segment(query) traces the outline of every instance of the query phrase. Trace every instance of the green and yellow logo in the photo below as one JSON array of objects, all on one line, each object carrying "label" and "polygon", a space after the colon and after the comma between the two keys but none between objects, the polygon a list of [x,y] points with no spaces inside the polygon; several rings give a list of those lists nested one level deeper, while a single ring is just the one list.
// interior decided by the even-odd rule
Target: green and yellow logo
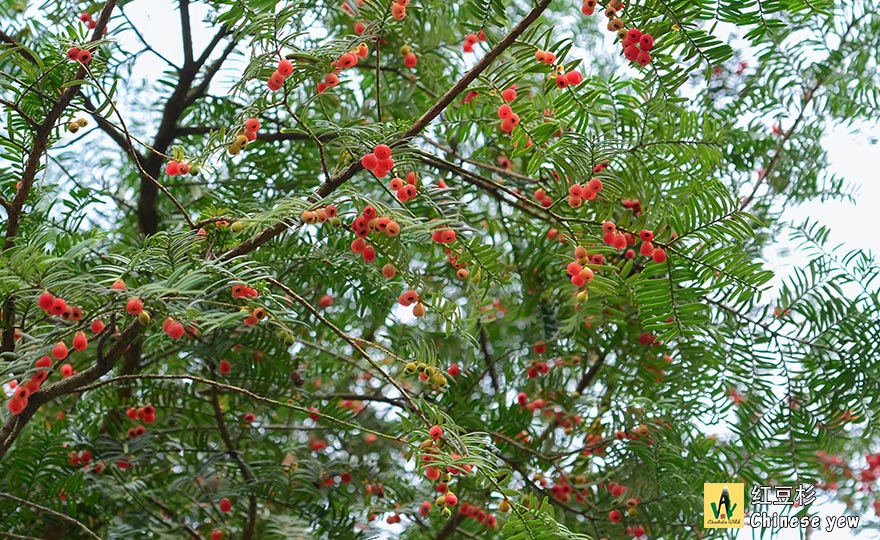
[{"label": "green and yellow logo", "polygon": [[743,483],[732,483],[728,484],[714,483],[704,483],[704,519],[703,524],[705,528],[742,528],[744,524],[744,510],[745,504]]}]

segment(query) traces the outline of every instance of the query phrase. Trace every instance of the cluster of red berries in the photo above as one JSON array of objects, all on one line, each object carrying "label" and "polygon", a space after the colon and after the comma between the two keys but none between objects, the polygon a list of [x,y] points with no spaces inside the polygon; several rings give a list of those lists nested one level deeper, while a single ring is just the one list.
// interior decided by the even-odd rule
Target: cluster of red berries
[{"label": "cluster of red berries", "polygon": [[416,185],[416,178],[414,172],[409,172],[407,175],[407,180],[406,184],[401,178],[396,177],[391,180],[389,186],[391,190],[396,192],[396,196],[401,203],[404,203],[416,197],[418,192]]},{"label": "cluster of red berries", "polygon": [[397,20],[403,20],[406,16],[406,7],[409,3],[409,0],[393,0],[391,6],[391,12],[393,17]]},{"label": "cluster of red berries", "polygon": [[279,61],[276,69],[272,74],[268,80],[268,86],[271,91],[277,91],[281,89],[287,77],[293,73],[293,65],[288,59],[283,59]]},{"label": "cluster of red berries", "polygon": [[635,62],[642,66],[650,64],[652,58],[649,51],[652,50],[654,42],[651,34],[643,33],[636,27],[627,31],[625,37],[622,41],[622,45],[624,49],[624,55],[627,60]]},{"label": "cluster of red berries", "polygon": [[554,201],[546,192],[543,188],[537,188],[533,194],[535,200],[539,202],[543,207],[549,207],[553,205]]},{"label": "cluster of red berries", "polygon": [[92,56],[90,51],[86,49],[82,49],[75,47],[70,47],[66,52],[66,56],[70,61],[79,62],[83,64],[87,64],[91,62]]},{"label": "cluster of red berries", "polygon": [[571,208],[577,208],[581,206],[584,200],[589,201],[594,200],[603,189],[603,184],[600,179],[593,177],[586,185],[574,184],[569,187],[569,196],[568,203]]},{"label": "cluster of red berries", "polygon": [[371,206],[366,206],[363,210],[360,216],[353,221],[351,228],[359,238],[354,241],[351,246],[353,252],[362,254],[366,263],[372,262],[375,258],[375,250],[371,253],[365,253],[368,247],[363,239],[372,232],[376,231],[385,233],[389,237],[397,236],[400,232],[400,225],[387,216],[379,217],[375,209]]},{"label": "cluster of red berries", "polygon": [[48,372],[46,368],[52,368],[52,359],[48,356],[43,356],[35,362],[36,371],[26,383],[20,385],[16,382],[9,384],[14,388],[12,397],[8,403],[8,410],[14,415],[19,415],[26,407],[30,396],[38,391],[43,383],[48,377]]},{"label": "cluster of red berries", "polygon": [[176,340],[182,337],[185,333],[185,327],[181,322],[177,321],[170,317],[167,317],[162,325],[162,329],[172,340]]},{"label": "cluster of red berries", "polygon": [[167,163],[165,169],[167,175],[172,176],[185,175],[191,173],[192,167],[190,163],[176,160],[172,160]]},{"label": "cluster of red berries", "polygon": [[247,314],[243,321],[245,326],[252,326],[256,325],[266,317],[267,313],[265,309],[261,307],[258,307],[251,310],[244,308],[243,309]]},{"label": "cluster of red berries", "polygon": [[[491,529],[495,528],[497,525],[496,516],[489,514],[484,508],[464,502],[462,502],[459,511],[459,513],[467,518],[473,519],[479,523]],[[503,504],[506,501],[502,501]]]},{"label": "cluster of red berries", "polygon": [[399,49],[400,53],[403,57],[404,61],[404,65],[409,68],[413,68],[417,65],[418,59],[417,57],[409,45],[404,45]]},{"label": "cluster of red berries", "polygon": [[563,89],[570,85],[575,86],[579,85],[583,80],[583,75],[578,71],[573,71],[566,73],[558,73],[555,78],[555,83],[558,88]]},{"label": "cluster of red berries", "polygon": [[46,290],[38,297],[38,306],[45,312],[47,316],[59,316],[64,320],[68,320],[76,322],[80,321],[83,316],[83,312],[80,307],[68,305],[62,298],[54,296]]},{"label": "cluster of red berries", "polygon": [[391,154],[391,149],[388,145],[382,144],[375,146],[373,152],[364,155],[361,160],[361,165],[366,169],[370,171],[378,178],[384,178],[387,174],[394,166],[394,161]]},{"label": "cluster of red berries", "polygon": [[498,116],[501,120],[500,129],[508,134],[512,133],[513,129],[520,123],[520,117],[515,113],[509,105],[505,103],[500,106],[497,112]]},{"label": "cluster of red berries", "polygon": [[554,65],[557,59],[555,53],[548,51],[544,51],[539,49],[535,53],[534,58],[539,62],[544,63],[548,65]]},{"label": "cluster of red berries", "polygon": [[463,46],[463,51],[466,53],[472,53],[474,50],[474,45],[481,41],[485,41],[486,39],[484,31],[481,30],[478,34],[469,33],[465,38]]},{"label": "cluster of red berries", "polygon": [[92,453],[87,449],[79,452],[74,451],[70,452],[68,462],[69,465],[74,467],[79,466],[87,466],[91,461],[92,457]]},{"label": "cluster of red berries", "polygon": [[338,216],[338,210],[336,206],[332,204],[325,207],[314,210],[306,210],[301,213],[301,220],[307,224],[323,223]]},{"label": "cluster of red berries", "polygon": [[458,279],[463,280],[467,279],[470,274],[466,267],[466,263],[459,262],[460,253],[455,253],[452,249],[446,248],[445,251],[448,261],[452,267],[456,269],[456,275]]},{"label": "cluster of red berries", "polygon": [[[603,241],[608,245],[610,245],[619,250],[626,249],[628,245],[635,245],[635,237],[628,233],[622,233],[617,231],[615,223],[609,221],[605,221],[602,226],[604,232]],[[640,255],[647,257],[651,257],[655,262],[660,263],[666,261],[666,253],[664,249],[659,247],[655,247],[652,243],[654,236],[653,232],[643,229],[639,234],[639,238],[643,242],[640,248]],[[625,257],[632,258],[635,254],[628,251]]]},{"label": "cluster of red berries", "polygon": [[516,401],[518,405],[531,411],[542,409],[548,405],[548,402],[546,400],[539,398],[531,401],[528,395],[524,392],[519,392],[516,397]]},{"label": "cluster of red berries", "polygon": [[592,261],[587,255],[586,249],[579,245],[575,250],[575,256],[576,260],[567,265],[566,270],[570,278],[571,284],[579,288],[590,282],[594,279],[594,271],[588,266],[585,265]]},{"label": "cluster of red berries", "polygon": [[541,361],[537,361],[533,360],[531,366],[526,370],[526,374],[529,379],[535,379],[540,375],[549,374],[550,368],[547,362]]},{"label": "cluster of red berries", "polygon": [[153,424],[156,420],[156,410],[154,406],[149,404],[136,408],[134,407],[130,407],[126,410],[126,414],[132,421],[140,420],[147,424]]},{"label": "cluster of red berries", "polygon": [[435,230],[432,234],[432,240],[437,243],[446,244],[450,244],[456,241],[457,235],[455,231],[446,227],[442,227]]},{"label": "cluster of red berries", "polygon": [[623,199],[622,204],[624,208],[632,210],[633,214],[637,217],[641,215],[642,209],[639,199]]},{"label": "cluster of red berries", "polygon": [[[130,419],[135,421],[140,420],[148,424],[152,424],[156,421],[155,407],[149,404],[142,407],[134,408],[128,408],[126,412]],[[144,425],[140,424],[129,429],[127,433],[129,438],[136,438],[146,434],[146,429]]]},{"label": "cluster of red berries", "polygon": [[259,293],[253,288],[243,284],[237,284],[232,286],[231,293],[233,298],[241,298],[258,297]]},{"label": "cluster of red berries", "polygon": [[[419,294],[411,289],[405,291],[399,295],[398,300],[399,304],[405,307],[413,306],[413,316],[417,317],[421,317],[425,315],[426,311],[424,304],[420,301]],[[439,426],[436,426],[439,430]]]},{"label": "cluster of red berries", "polygon": [[[351,249],[353,253],[360,254],[365,263],[372,263],[376,258],[376,252],[374,248],[366,243],[363,238],[358,238],[351,242]],[[387,264],[383,268],[383,275],[389,279],[393,278],[397,271],[391,266],[390,270],[386,272],[386,268],[391,265]]]},{"label": "cluster of red berries", "polygon": [[88,12],[84,12],[79,15],[79,20],[85,24],[86,24],[89,29],[95,29],[97,25],[97,21],[94,20],[92,15]]}]

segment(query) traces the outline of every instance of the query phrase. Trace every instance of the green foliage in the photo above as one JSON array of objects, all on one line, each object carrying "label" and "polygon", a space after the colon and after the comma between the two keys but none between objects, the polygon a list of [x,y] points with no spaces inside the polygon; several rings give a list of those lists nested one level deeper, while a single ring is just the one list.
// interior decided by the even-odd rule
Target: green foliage
[{"label": "green foliage", "polygon": [[[404,20],[394,18],[390,1],[298,2],[216,0],[151,4],[152,24],[135,15],[145,2],[0,1],[0,213],[4,231],[0,271],[0,384],[38,389],[20,415],[4,406],[0,416],[0,538],[209,538],[214,529],[231,538],[383,538],[628,539],[639,526],[652,538],[690,538],[701,528],[703,482],[813,483],[865,516],[876,481],[858,473],[864,454],[875,451],[880,410],[880,268],[869,252],[831,246],[821,220],[785,223],[781,209],[803,201],[852,198],[852,186],[830,172],[822,138],[831,125],[874,123],[880,99],[876,58],[880,21],[872,2],[819,0],[636,0],[619,12],[623,24],[653,35],[652,63],[642,69],[625,60],[601,6],[588,18],[572,3],[486,0],[410,2]],[[397,236],[373,230],[365,240],[377,260],[357,252],[352,224],[368,206],[401,227]],[[358,168],[361,158],[382,142],[393,146],[394,170],[382,179]],[[771,253],[781,237],[793,240],[804,263],[777,279]],[[337,72],[340,85],[317,92],[341,55],[365,46],[369,53],[354,67]],[[82,310],[83,318],[54,316],[37,307],[43,290]],[[81,331],[90,344],[47,367],[34,365],[61,341],[70,346]],[[586,248],[592,279],[578,287],[567,272],[578,245]],[[521,121],[509,135],[499,130],[502,92],[516,85],[510,105]],[[106,37],[78,19],[113,4]],[[437,505],[435,472],[460,501],[447,515]],[[388,183],[411,173],[418,196],[403,203]],[[570,188],[592,182],[603,185],[597,197],[569,205]],[[265,84],[283,57],[294,65],[281,91]],[[262,123],[256,139],[237,152],[232,147],[252,116]],[[65,58],[71,45],[93,52],[88,69]],[[199,174],[169,176],[164,167],[171,160],[188,162]],[[311,225],[302,216],[333,204],[339,215]],[[666,258],[640,254],[643,228]],[[422,317],[397,299],[410,288],[418,293]],[[605,242],[604,221],[612,221],[628,245]],[[558,89],[558,76],[577,70],[584,82]],[[134,297],[142,300],[150,320],[126,312]],[[535,61],[538,50],[554,52],[557,65]],[[162,330],[177,321],[186,333],[177,340]],[[462,44],[469,33],[484,36],[465,54]],[[404,65],[404,46],[418,56],[415,68]],[[435,234],[454,230],[456,240],[441,244]],[[510,40],[507,34],[527,17],[531,23]],[[431,442],[431,426],[442,426],[443,439]],[[622,524],[610,523],[611,510],[622,511]],[[245,285],[256,294],[230,294]]]}]

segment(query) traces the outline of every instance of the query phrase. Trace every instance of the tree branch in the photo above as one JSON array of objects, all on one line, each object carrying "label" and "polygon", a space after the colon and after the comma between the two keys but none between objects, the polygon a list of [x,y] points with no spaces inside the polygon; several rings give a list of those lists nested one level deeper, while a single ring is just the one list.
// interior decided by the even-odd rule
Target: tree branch
[{"label": "tree branch", "polygon": [[[216,386],[211,386],[211,399],[214,410],[214,417],[222,440],[230,457],[235,461],[241,474],[250,488],[256,483],[256,479],[249,467],[240,455],[233,442],[223,417],[223,412],[219,401],[218,392]],[[242,540],[249,540],[253,537],[256,525],[257,503],[256,496],[252,493],[248,495],[248,518],[242,536]]]},{"label": "tree branch", "polygon": [[44,506],[32,502],[0,491],[0,499],[6,499],[37,510],[67,523],[74,525],[84,532],[88,537],[98,540],[102,539],[83,523],[73,518]]},{"label": "tree branch", "polygon": [[[406,140],[418,134],[461,94],[498,57],[508,48],[537,20],[553,0],[541,0],[517,25],[470,70],[458,81],[396,141],[392,142],[391,146],[399,146]],[[257,235],[243,242],[225,254],[222,258],[227,259],[253,250],[288,229],[290,221],[283,220],[266,229]],[[343,171],[321,184],[312,198],[321,199],[326,197],[364,168],[359,160],[355,160]]]}]

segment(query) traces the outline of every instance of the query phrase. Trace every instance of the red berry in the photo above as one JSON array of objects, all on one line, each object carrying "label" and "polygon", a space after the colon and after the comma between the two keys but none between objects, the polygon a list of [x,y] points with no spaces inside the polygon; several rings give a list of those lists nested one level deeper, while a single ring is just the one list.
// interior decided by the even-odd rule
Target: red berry
[{"label": "red berry", "polygon": [[80,351],[85,350],[88,346],[88,340],[85,335],[84,332],[80,331],[81,332],[77,332],[73,339],[72,343],[75,350]]},{"label": "red berry", "polygon": [[642,36],[641,30],[634,28],[629,30],[628,30],[625,37],[633,42],[638,42]]},{"label": "red berry", "polygon": [[610,511],[608,515],[610,521],[615,524],[620,523],[622,519],[622,515],[620,511],[615,509],[615,510]]},{"label": "red berry", "polygon": [[639,65],[644,66],[650,64],[652,58],[649,52],[643,50],[637,55],[636,61]]},{"label": "red berry", "polygon": [[374,152],[375,156],[378,160],[386,160],[391,158],[391,148],[387,145],[383,144],[379,144],[374,148]]},{"label": "red berry", "polygon": [[457,364],[451,364],[447,369],[447,373],[451,376],[455,377],[459,375],[460,375],[461,371],[460,366]]},{"label": "red berry", "polygon": [[568,83],[575,86],[580,84],[583,80],[583,75],[578,71],[571,71],[566,76]]},{"label": "red berry", "polygon": [[[602,225],[603,231],[606,233],[612,233],[616,231],[616,226],[613,222],[609,221],[605,221]],[[607,242],[605,243],[609,243],[611,242]]]},{"label": "red berry", "polygon": [[366,27],[365,26],[362,22],[355,22],[353,26],[354,31],[356,35],[362,35],[365,31]]},{"label": "red berry", "polygon": [[416,66],[417,64],[417,58],[415,54],[411,52],[404,56],[404,63],[407,67],[412,68]]},{"label": "red berry", "polygon": [[569,82],[567,78],[567,75],[563,73],[563,74],[558,75],[555,80],[555,83],[558,88],[562,89],[568,86]]},{"label": "red berry", "polygon": [[447,492],[445,496],[447,506],[456,506],[458,503],[458,499],[456,495],[450,492]]},{"label": "red berry", "polygon": [[221,360],[218,365],[219,370],[221,374],[227,374],[231,372],[231,364],[226,360]]},{"label": "red berry", "polygon": [[63,299],[59,298],[55,298],[52,308],[52,313],[56,315],[60,315],[64,313],[67,309],[67,304]]},{"label": "red berry", "polygon": [[651,230],[644,229],[639,232],[639,236],[643,241],[648,242],[652,241],[654,238],[654,234]]},{"label": "red berry", "polygon": [[126,311],[131,315],[136,316],[140,314],[143,310],[143,302],[138,298],[131,298],[126,305]]},{"label": "red berry", "polygon": [[286,77],[290,76],[293,72],[293,65],[288,59],[283,59],[278,62],[277,71],[281,76]]},{"label": "red berry", "polygon": [[35,367],[51,367],[52,365],[52,361],[50,357],[48,356],[43,356],[35,362]]},{"label": "red berry", "polygon": [[230,500],[228,498],[224,498],[220,500],[219,504],[219,508],[221,512],[226,513],[230,512],[232,508],[232,504]]},{"label": "red berry", "polygon": [[52,349],[51,353],[53,357],[60,360],[66,358],[68,354],[68,349],[66,345],[62,342],[58,342]]},{"label": "red berry", "polygon": [[260,129],[261,125],[258,119],[254,118],[249,118],[245,123],[245,127],[246,131],[255,132]]},{"label": "red berry", "polygon": [[439,425],[435,425],[430,428],[429,433],[430,437],[435,440],[439,439],[443,436],[443,432],[441,427]]},{"label": "red berry", "polygon": [[71,47],[66,51],[66,55],[69,61],[76,61],[79,57],[80,53],[80,49],[76,47]]},{"label": "red berry", "polygon": [[77,60],[83,64],[87,64],[91,62],[92,56],[89,50],[82,49],[79,53]]},{"label": "red berry", "polygon": [[624,55],[627,60],[632,61],[636,61],[638,56],[641,51],[639,50],[638,46],[634,44],[630,44],[624,48]]},{"label": "red berry", "polygon": [[405,307],[409,307],[410,305],[414,304],[419,301],[419,296],[417,292],[412,289],[402,292],[398,299],[400,304]]},{"label": "red berry", "polygon": [[63,377],[66,378],[71,376],[74,374],[74,370],[71,364],[64,364],[63,366],[62,364],[60,371]]},{"label": "red berry", "polygon": [[639,40],[639,44],[642,50],[646,52],[652,50],[654,43],[653,37],[649,34],[642,34]]},{"label": "red berry", "polygon": [[223,532],[220,530],[215,529],[214,531],[213,529],[210,536],[211,540],[222,540],[223,538]]},{"label": "red berry", "polygon": [[361,160],[361,163],[364,168],[371,171],[375,169],[378,165],[378,159],[375,153],[370,153],[363,156]]},{"label": "red berry", "polygon": [[654,262],[659,263],[666,261],[667,255],[664,249],[657,247],[659,248],[655,248],[652,254],[652,258]]},{"label": "red berry", "polygon": [[640,248],[640,253],[642,256],[649,257],[653,255],[654,247],[650,242],[644,242]]},{"label": "red berry", "polygon": [[503,91],[501,95],[504,100],[508,102],[511,102],[515,100],[517,96],[516,90],[512,87]]},{"label": "red berry", "polygon": [[441,472],[439,468],[435,467],[427,467],[425,471],[425,475],[429,480],[434,481],[438,480],[440,478]]},{"label": "red berry", "polygon": [[16,415],[21,414],[25,408],[27,404],[27,400],[10,399],[7,406],[11,414]]},{"label": "red berry", "polygon": [[45,311],[51,310],[54,304],[55,298],[52,294],[45,290],[39,297],[38,302],[39,307]]},{"label": "red berry", "polygon": [[323,308],[326,308],[333,304],[333,297],[329,295],[323,295],[319,300],[319,306]]},{"label": "red berry", "polygon": [[367,246],[364,250],[362,254],[363,261],[367,263],[371,263],[375,260],[377,255],[375,249],[371,246]]},{"label": "red berry", "polygon": [[173,321],[168,324],[167,328],[165,329],[166,333],[171,339],[176,340],[180,338],[184,335],[185,329],[182,323],[177,321]]}]

